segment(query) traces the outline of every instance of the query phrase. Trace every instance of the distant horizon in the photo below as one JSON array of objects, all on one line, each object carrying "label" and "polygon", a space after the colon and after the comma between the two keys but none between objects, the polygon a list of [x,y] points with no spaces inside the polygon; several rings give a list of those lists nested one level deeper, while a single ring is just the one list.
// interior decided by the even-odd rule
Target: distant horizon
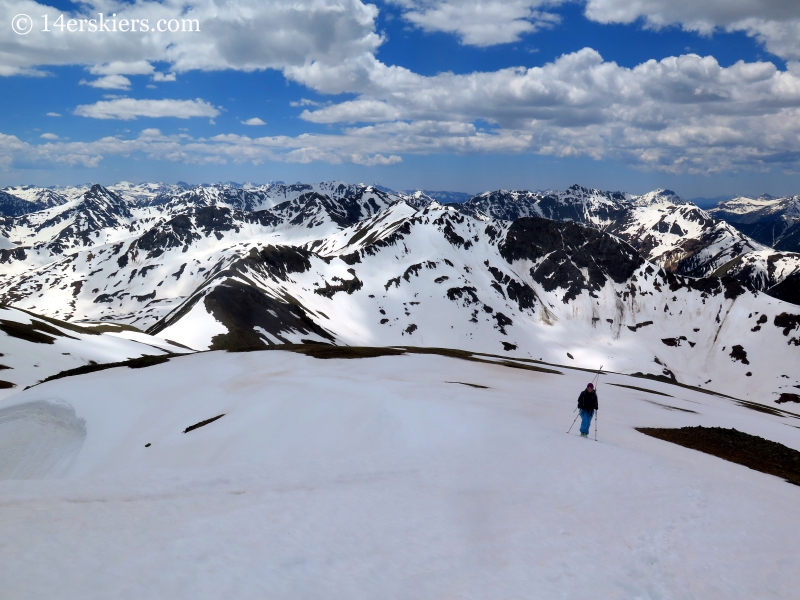
[{"label": "distant horizon", "polygon": [[766,192],[754,195],[740,194],[728,194],[711,197],[704,196],[688,197],[668,188],[657,187],[638,194],[624,189],[605,189],[576,183],[560,188],[513,188],[509,187],[491,188],[468,192],[450,189],[432,189],[410,188],[397,189],[378,182],[367,183],[362,181],[356,182],[334,178],[328,179],[289,182],[282,180],[272,180],[260,182],[251,180],[237,181],[231,179],[197,183],[178,180],[174,182],[150,180],[132,181],[128,179],[121,179],[112,183],[106,183],[98,181],[86,181],[74,184],[60,185],[39,185],[31,184],[9,185],[0,188],[0,190],[8,192],[16,188],[32,188],[53,190],[86,187],[98,184],[108,188],[125,183],[133,185],[171,185],[189,187],[209,187],[219,185],[229,185],[240,187],[247,185],[258,187],[269,185],[305,185],[338,181],[350,185],[372,186],[393,193],[409,194],[418,191],[428,194],[451,194],[472,197],[488,192],[501,191],[527,191],[537,193],[543,193],[549,191],[563,191],[575,185],[585,188],[610,193],[617,192],[640,196],[650,192],[661,190],[671,191],[683,199],[692,202],[701,208],[712,207],[722,202],[738,197],[757,198],[767,196],[775,198],[790,197],[798,194],[775,195]]}]

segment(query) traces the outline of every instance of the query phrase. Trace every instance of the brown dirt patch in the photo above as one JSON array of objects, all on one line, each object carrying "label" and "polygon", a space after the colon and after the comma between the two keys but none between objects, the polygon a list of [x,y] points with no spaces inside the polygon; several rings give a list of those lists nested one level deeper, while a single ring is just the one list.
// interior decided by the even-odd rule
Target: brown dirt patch
[{"label": "brown dirt patch", "polygon": [[709,428],[697,426],[677,429],[659,428],[635,428],[640,432],[650,436],[719,457],[725,460],[739,464],[760,472],[780,477],[793,484],[800,486],[800,451],[789,448],[779,443],[732,429],[713,427]]}]

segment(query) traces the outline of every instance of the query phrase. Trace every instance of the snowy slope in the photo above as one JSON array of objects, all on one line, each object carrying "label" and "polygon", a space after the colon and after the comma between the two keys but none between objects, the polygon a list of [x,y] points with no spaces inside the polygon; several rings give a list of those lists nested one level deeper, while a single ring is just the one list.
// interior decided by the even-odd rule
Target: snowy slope
[{"label": "snowy slope", "polygon": [[94,185],[77,199],[51,208],[22,216],[5,223],[3,227],[3,233],[20,246],[20,249],[36,256],[32,262],[36,264],[46,263],[58,256],[83,248],[106,244],[125,235],[133,219],[128,203],[121,197],[100,185]]},{"label": "snowy slope", "polygon": [[[800,296],[793,254],[774,255],[762,250],[739,255],[753,244],[732,228],[663,190],[637,198],[574,187],[561,195],[544,193],[529,202],[500,195],[480,206],[443,207],[420,192],[406,198],[371,186],[349,186],[335,182],[308,186],[218,184],[185,189],[161,204],[141,185],[135,193],[153,197],[136,200],[95,185],[64,205],[15,219],[11,241],[34,240],[28,245],[0,251],[0,302],[75,323],[98,321],[131,325],[196,348],[248,347],[309,341],[342,344],[447,346],[559,361],[569,354],[581,366],[604,364],[619,371],[666,377],[771,404],[788,384],[797,385],[797,308],[728,279],[692,279],[670,273],[702,263],[791,302]],[[269,192],[271,208],[237,203],[243,195]],[[510,223],[511,211],[524,206],[556,221],[529,216]],[[644,243],[659,260],[648,263],[636,253]]]},{"label": "snowy slope", "polygon": [[[131,240],[177,218],[202,212],[206,215],[220,214],[223,221],[235,220],[288,229],[314,229],[305,236],[319,237],[368,217],[402,199],[420,208],[431,201],[422,194],[409,197],[384,192],[371,186],[348,186],[338,181],[311,185],[269,185],[245,188],[228,184],[195,187],[121,183],[107,188],[95,184],[61,205],[15,218],[0,218],[0,235],[17,244],[16,252],[0,254],[0,262],[5,273],[20,273],[52,262],[85,248],[90,249],[125,240]],[[217,234],[212,222],[205,229],[205,235]]]},{"label": "snowy slope", "polygon": [[481,194],[464,204],[463,211],[468,214],[489,216],[493,218],[511,221],[524,216],[537,216],[560,221],[572,221],[589,225],[614,234],[631,244],[647,258],[673,273],[698,277],[710,274],[729,261],[749,251],[762,250],[763,246],[751,240],[729,224],[713,218],[709,213],[682,199],[670,190],[657,190],[641,196],[634,196],[617,192],[605,192],[575,185],[565,191],[519,192],[498,191]]},{"label": "snowy slope", "polygon": [[[736,199],[719,205],[717,209],[705,211],[668,190],[658,190],[639,196],[573,186],[566,191],[528,192],[490,191],[473,198],[461,209],[468,214],[489,216],[496,219],[513,220],[523,216],[540,216],[561,221],[576,221],[614,234],[629,243],[651,261],[673,273],[697,277],[726,273],[779,299],[800,305],[800,289],[793,265],[800,265],[800,255],[786,253],[800,249],[800,220],[794,216],[799,210],[794,199]],[[774,244],[777,249],[782,250],[781,260],[792,265],[776,269],[767,246]],[[775,219],[781,220],[780,237],[774,232],[766,234],[767,223],[775,223]],[[751,266],[745,270],[732,267],[743,263]]]},{"label": "snowy slope", "polygon": [[[785,386],[800,384],[795,366],[800,358],[797,342],[800,320],[789,305],[745,288],[734,279],[690,279],[672,275],[643,260],[629,245],[590,228],[535,218],[518,220],[512,225],[473,219],[436,204],[420,212],[400,203],[385,213],[303,248],[270,245],[252,248],[247,256],[228,264],[149,331],[194,347],[250,347],[308,340],[360,345],[416,345],[454,347],[560,361],[569,353],[580,366],[602,364],[622,372],[663,376],[764,402],[776,400]],[[786,318],[796,325],[780,325]]]},{"label": "snowy slope", "polygon": [[776,252],[772,250],[763,250],[758,252],[747,253],[725,265],[714,274],[719,276],[724,275],[732,276],[741,281],[746,281],[755,288],[764,290],[769,295],[778,299],[797,304],[800,297],[800,254],[787,252]]},{"label": "snowy slope", "polygon": [[725,221],[752,238],[778,251],[764,250],[746,253],[720,268],[719,273],[723,272],[748,282],[775,297],[796,304],[800,304],[800,196],[776,198],[767,195],[756,198],[738,197],[719,204],[708,213]]},{"label": "snowy slope", "polygon": [[42,210],[63,204],[68,201],[68,196],[49,188],[42,188],[31,186],[19,186],[0,189],[0,216],[14,217]]},{"label": "snowy slope", "polygon": [[800,252],[800,196],[776,198],[769,196],[762,196],[757,198],[739,197],[719,204],[708,212],[719,219],[725,220],[747,235],[764,244],[783,251]]},{"label": "snowy slope", "polygon": [[[390,206],[398,200],[370,187],[361,187],[339,200],[306,191],[269,209],[248,212],[232,208],[223,202],[188,202],[181,196],[162,206],[134,206],[107,189],[95,186],[78,201],[57,208],[61,212],[44,211],[15,220],[12,236],[37,240],[31,245],[0,252],[0,291],[3,301],[66,320],[114,320],[144,328],[151,326],[178,302],[182,301],[208,278],[231,262],[245,256],[253,243],[279,243],[302,244],[341,230]],[[117,213],[107,208],[111,201],[123,204]],[[410,202],[420,205],[430,200],[415,196]],[[106,227],[93,225],[117,219]],[[110,200],[101,206],[97,198]]]},{"label": "snowy slope", "polygon": [[[197,354],[145,369],[116,369],[47,383],[19,394],[0,408],[0,449],[4,458],[0,488],[0,577],[7,597],[95,600],[113,597],[191,599],[239,598],[418,599],[637,598],[791,598],[800,583],[795,563],[800,550],[796,527],[797,488],[778,478],[643,435],[632,427],[728,426],[800,449],[791,414],[755,412],[733,401],[669,385],[608,374],[600,377],[599,443],[567,434],[577,395],[592,375],[560,366],[548,373],[432,355],[410,355],[351,360],[321,360],[280,351]],[[224,414],[219,420],[184,434],[188,426]]]},{"label": "snowy slope", "polygon": [[99,329],[93,326],[81,327],[36,315],[12,308],[0,306],[0,390],[0,400],[58,372],[83,366],[93,361],[97,363],[117,362],[148,355],[161,355],[169,352],[184,353],[187,349],[157,338],[119,327],[109,326]]},{"label": "snowy slope", "polygon": [[710,275],[724,264],[743,254],[764,249],[762,245],[747,237],[727,223],[713,218],[705,211],[670,194],[656,192],[634,199],[632,212],[621,222],[608,229],[629,242],[647,257],[667,270],[678,274],[698,277]]},{"label": "snowy slope", "polygon": [[[78,252],[23,275],[5,278],[4,299],[21,307],[71,321],[106,321],[130,324],[195,348],[253,346],[307,341],[378,345],[406,344],[457,347],[560,361],[569,353],[581,365],[605,364],[622,372],[674,377],[683,382],[738,393],[760,402],[773,402],[784,385],[795,380],[797,353],[793,328],[784,337],[781,315],[793,315],[792,307],[746,290],[734,281],[683,279],[646,264],[633,249],[609,235],[579,225],[531,218],[529,231],[506,222],[474,218],[434,203],[421,211],[401,200],[369,218],[372,196],[352,204],[354,216],[309,192],[287,204],[300,210],[281,217],[278,209],[245,213],[219,206],[201,207],[156,224],[137,238]],[[515,254],[507,252],[510,231],[522,235]],[[767,326],[756,327],[760,318],[768,318]]]}]

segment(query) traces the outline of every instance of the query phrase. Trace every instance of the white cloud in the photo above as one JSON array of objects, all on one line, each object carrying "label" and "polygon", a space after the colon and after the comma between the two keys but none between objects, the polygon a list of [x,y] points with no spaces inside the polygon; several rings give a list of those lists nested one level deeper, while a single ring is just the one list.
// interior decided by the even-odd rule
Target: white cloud
[{"label": "white cloud", "polygon": [[[4,77],[7,76],[16,76],[39,77],[46,77],[50,74],[48,72],[37,69],[13,66],[5,64],[0,64],[0,76]],[[1,52],[0,56],[2,56]]]},{"label": "white cloud", "polygon": [[800,5],[793,0],[705,0],[701,3],[694,0],[586,0],[586,15],[596,21],[630,23],[640,18],[644,18],[652,24],[658,26],[680,23],[694,30],[704,30],[709,31],[715,27],[725,27],[752,18],[776,21],[800,18]]},{"label": "white cloud", "polygon": [[153,81],[160,82],[172,82],[176,81],[176,73],[166,73],[156,72],[153,76]]},{"label": "white cloud", "polygon": [[313,111],[305,110],[300,117],[311,122],[322,123],[351,122],[375,122],[395,120],[401,118],[402,112],[399,108],[384,101],[373,99],[366,98],[333,105]]},{"label": "white cloud", "polygon": [[[182,11],[201,22],[201,33],[73,36],[35,32],[18,37],[0,28],[0,74],[44,75],[46,65],[85,64],[99,82],[130,84],[129,76],[148,75],[155,81],[168,81],[185,71],[233,69],[245,71],[273,68],[320,94],[349,94],[352,99],[331,104],[300,100],[303,120],[331,125],[330,133],[256,137],[225,135],[203,140],[148,133],[133,139],[104,138],[96,141],[26,145],[12,136],[0,137],[0,166],[13,162],[13,151],[34,160],[85,165],[97,164],[105,156],[140,154],[154,159],[198,163],[286,161],[374,164],[395,164],[403,154],[520,152],[613,159],[664,171],[706,173],[799,164],[797,141],[800,137],[800,63],[790,62],[783,72],[770,63],[740,63],[723,69],[714,58],[689,55],[647,62],[630,69],[605,60],[594,50],[584,49],[537,68],[512,68],[484,73],[421,75],[404,68],[381,63],[375,55],[383,39],[375,30],[376,7],[358,0],[227,0],[196,0],[188,7],[180,0],[141,0],[135,3],[95,0],[94,4],[78,5],[83,14],[116,10],[119,18],[180,18]],[[643,18],[651,28],[674,24],[697,31],[741,30],[762,40],[773,53],[800,58],[800,3],[793,0],[584,0],[589,17],[601,22],[631,22]],[[526,33],[553,22],[546,11],[559,0],[396,0],[409,22],[429,31],[450,31],[466,44],[484,46],[517,40]],[[75,114],[94,118],[130,120],[139,117],[216,117],[221,110],[202,100],[145,100],[114,98],[76,108]],[[0,2],[0,23],[18,13],[41,14],[55,10],[28,0]]]},{"label": "white cloud", "polygon": [[154,160],[165,160],[187,164],[214,164],[245,163],[260,164],[269,161],[309,163],[317,160],[336,164],[347,162],[369,166],[393,165],[402,162],[401,156],[393,155],[386,156],[368,149],[374,142],[361,137],[300,135],[296,137],[280,136],[255,138],[230,134],[222,134],[209,139],[194,139],[186,134],[165,135],[158,128],[143,129],[136,138],[107,137],[88,142],[67,142],[57,141],[39,145],[28,144],[13,136],[0,133],[0,170],[20,166],[40,168],[49,164],[90,167],[98,166],[104,158],[116,156],[141,156]]},{"label": "white cloud", "polygon": [[[630,69],[603,60],[595,50],[587,49],[565,56],[542,67],[460,75],[448,73],[428,78],[375,62],[371,71],[362,73],[365,92],[360,97],[303,113],[309,119],[343,126],[328,133],[254,137],[227,133],[199,139],[185,133],[166,135],[156,129],[146,129],[133,139],[107,138],[85,142],[56,141],[30,146],[11,136],[0,136],[0,168],[18,160],[85,165],[98,164],[104,157],[132,155],[191,164],[262,163],[270,161],[348,163],[376,166],[397,164],[405,154],[535,153],[563,157],[581,156],[622,161],[643,168],[678,173],[705,173],[796,168],[800,162],[800,65],[794,63],[784,72],[769,63],[740,63],[722,68],[713,57],[690,55],[649,61]],[[132,118],[136,116],[188,116],[187,103],[199,113],[218,111],[203,101],[144,101],[121,98],[80,108],[81,113],[100,118]],[[475,122],[486,122],[491,125],[481,130]]]},{"label": "white cloud", "polygon": [[259,126],[266,125],[266,122],[261,119],[257,117],[254,117],[240,122],[242,123],[242,124],[250,126]]},{"label": "white cloud", "polygon": [[[743,31],[759,40],[771,52],[785,59],[800,60],[800,46],[796,43],[800,35],[800,2],[795,0],[644,0],[577,0],[585,4],[585,14],[589,19],[602,23],[619,23],[630,24],[642,19],[647,27],[658,28],[676,24],[688,31],[710,34],[716,30]],[[486,46],[518,41],[521,36],[558,23],[558,17],[545,9],[561,4],[565,0],[389,0],[402,7],[404,18],[425,31],[440,31],[457,35],[465,45]]]},{"label": "white cloud", "polygon": [[372,156],[365,156],[361,154],[353,154],[351,157],[351,161],[355,164],[370,166],[380,165],[384,166],[398,164],[402,162],[402,158],[396,155],[392,155],[388,157],[385,157],[381,154],[376,154]]},{"label": "white cloud", "polygon": [[219,110],[201,99],[191,100],[175,100],[171,99],[157,100],[125,98],[120,98],[108,101],[100,101],[90,105],[80,105],[74,110],[75,115],[100,119],[109,119],[132,120],[138,117],[173,117],[180,118],[203,117],[214,117],[220,114]]},{"label": "white cloud", "polygon": [[59,117],[63,116],[59,113],[53,112],[50,112],[46,113],[46,116],[55,117]]},{"label": "white cloud", "polygon": [[[90,0],[79,4],[70,12],[62,11],[66,18],[97,18],[97,12],[115,13],[118,19],[148,19],[151,29],[148,33],[117,33],[99,32],[79,34],[59,31],[43,32],[37,27],[26,36],[14,35],[8,26],[0,28],[0,75],[39,74],[42,66],[75,64],[91,66],[96,75],[132,75],[153,73],[152,63],[159,62],[168,64],[173,74],[196,70],[238,70],[281,69],[315,63],[335,65],[349,58],[373,53],[383,40],[375,31],[376,6],[357,0],[230,0],[223,2],[212,0],[142,0],[132,3],[110,0]],[[0,23],[9,23],[16,14],[49,15],[52,23],[59,13],[55,8],[30,0],[6,0],[0,4]],[[159,19],[198,19],[200,32],[158,32],[153,29]]]},{"label": "white cloud", "polygon": [[44,133],[39,136],[39,137],[43,139],[51,140],[55,140],[59,139],[59,136],[55,134],[51,133]]},{"label": "white cloud", "polygon": [[441,31],[458,35],[463,44],[482,47],[519,41],[521,36],[558,23],[560,19],[556,14],[535,10],[543,6],[559,4],[561,0],[394,0],[405,8],[403,17],[426,32]]},{"label": "white cloud", "polygon": [[686,30],[709,34],[717,28],[728,31],[743,31],[761,41],[769,51],[785,59],[800,59],[800,46],[796,43],[800,32],[800,3],[795,0],[705,0],[701,2],[694,0],[586,0],[586,17],[602,23],[632,23],[641,18],[651,27],[659,28],[669,25],[679,25]]},{"label": "white cloud", "polygon": [[108,76],[111,75],[148,75],[154,73],[154,68],[151,64],[144,60],[134,61],[135,62],[119,61],[115,61],[104,64],[94,65],[89,69],[91,74]]},{"label": "white cloud", "polygon": [[89,81],[83,80],[79,81],[81,85],[86,85],[101,89],[113,89],[126,90],[130,88],[131,83],[129,79],[122,75],[108,75],[95,80]]},{"label": "white cloud", "polygon": [[[120,61],[114,61],[109,63],[94,65],[88,69],[91,74],[102,76],[97,79],[91,81],[81,80],[80,84],[102,89],[113,89],[128,90],[131,84],[130,80],[123,75],[146,75],[153,74],[155,70],[153,66],[147,61],[141,60],[132,62]],[[156,79],[159,73],[155,73],[154,79]]]},{"label": "white cloud", "polygon": [[325,105],[324,103],[311,100],[309,99],[303,98],[299,101],[291,101],[289,106],[295,107],[310,106],[314,106],[316,107]]},{"label": "white cloud", "polygon": [[[303,119],[321,123],[377,123],[347,130],[345,136],[373,140],[386,135],[385,144],[372,146],[374,152],[532,152],[562,156],[610,157],[665,171],[713,172],[800,161],[795,148],[800,128],[800,65],[791,64],[788,72],[779,71],[772,63],[739,63],[723,69],[714,58],[691,55],[648,61],[632,69],[604,61],[596,51],[586,48],[541,67],[459,75],[447,73],[428,78],[375,61],[359,75],[364,91],[360,98],[302,112]],[[495,125],[487,132],[478,131],[472,124],[479,120]]]}]

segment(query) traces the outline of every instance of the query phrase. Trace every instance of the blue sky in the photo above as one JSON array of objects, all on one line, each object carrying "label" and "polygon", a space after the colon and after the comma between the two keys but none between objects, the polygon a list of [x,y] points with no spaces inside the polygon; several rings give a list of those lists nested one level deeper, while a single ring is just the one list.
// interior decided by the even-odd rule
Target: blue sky
[{"label": "blue sky", "polygon": [[[687,197],[768,193],[800,193],[800,4],[790,0],[646,0],[399,0],[370,4],[355,0],[230,1],[222,13],[213,1],[36,3],[31,0],[7,0],[0,9],[0,185],[133,181],[311,181],[332,179],[381,184],[398,189],[421,188],[474,192],[499,188],[563,188],[573,183],[638,193],[666,186]],[[200,32],[58,32],[56,18],[95,19],[98,13],[149,22],[196,17]],[[32,16],[32,31],[20,36],[11,29],[17,14]],[[51,32],[41,31],[47,13]]]}]

